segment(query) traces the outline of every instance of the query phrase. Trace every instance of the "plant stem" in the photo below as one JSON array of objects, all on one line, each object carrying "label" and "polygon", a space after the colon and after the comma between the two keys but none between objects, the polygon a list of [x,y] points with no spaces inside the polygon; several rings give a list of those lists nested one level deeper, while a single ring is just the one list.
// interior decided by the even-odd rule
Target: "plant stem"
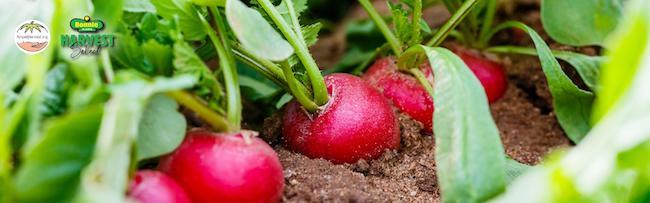
[{"label": "plant stem", "polygon": [[304,91],[301,90],[298,85],[299,81],[294,77],[292,69],[288,62],[286,60],[282,62],[280,66],[282,67],[290,89],[290,91],[292,94],[296,99],[304,108],[310,112],[315,113],[318,109],[318,105],[308,98]]},{"label": "plant stem", "polygon": [[302,29],[299,22],[293,5],[293,1],[289,0],[284,2],[286,2],[287,9],[291,20],[291,23],[294,31],[299,39],[302,39],[298,41],[301,42],[303,46],[307,46],[304,43],[304,37],[302,31]]},{"label": "plant stem", "polygon": [[176,91],[168,92],[167,95],[171,97],[179,103],[198,115],[202,119],[210,125],[214,130],[219,131],[229,131],[232,129],[230,125],[228,120],[212,110],[212,109],[205,104],[205,102],[184,91],[178,90]]},{"label": "plant stem", "polygon": [[219,65],[223,73],[226,92],[226,116],[232,127],[230,130],[235,131],[240,130],[241,116],[241,103],[239,86],[237,76],[237,72],[232,55],[225,50],[230,50],[226,34],[225,23],[219,11],[216,7],[208,7],[217,25],[217,30],[219,33],[219,37],[217,35],[208,22],[203,19],[202,20],[204,27],[216,50],[219,57]]},{"label": "plant stem", "polygon": [[426,45],[429,46],[436,46],[440,45],[451,31],[453,30],[472,9],[476,5],[479,0],[466,0],[461,6],[451,17],[441,28],[434,36]]},{"label": "plant stem", "polygon": [[102,51],[101,51],[100,57],[102,57],[100,59],[104,72],[106,78],[109,83],[113,81],[114,76],[114,72],[110,58],[109,52],[106,50]]},{"label": "plant stem", "polygon": [[483,23],[480,31],[478,44],[479,48],[484,48],[486,47],[488,43],[490,38],[487,38],[486,34],[488,34],[493,23],[496,11],[497,4],[496,0],[487,0],[486,10]]},{"label": "plant stem", "polygon": [[410,68],[409,71],[418,81],[425,89],[428,93],[430,95],[434,95],[433,88],[432,86],[426,78],[422,71],[421,71],[417,68]]},{"label": "plant stem", "polygon": [[409,42],[409,46],[421,43],[421,29],[419,24],[420,20],[422,17],[422,0],[414,0],[413,4],[412,23],[412,31],[413,35],[410,44]]},{"label": "plant stem", "polygon": [[[323,105],[327,103],[329,99],[329,97],[323,76],[322,76],[316,63],[310,54],[308,49],[305,45],[304,40],[297,37],[295,32],[292,31],[287,23],[269,0],[257,0],[260,5],[265,11],[283,34],[287,40],[292,46],[297,55],[303,64],[305,68],[313,89],[313,100],[318,105]],[[286,73],[284,77],[288,77]],[[289,78],[286,79],[290,82]]]},{"label": "plant stem", "polygon": [[402,52],[401,46],[401,42],[399,40],[392,31],[391,31],[386,23],[375,8],[372,3],[368,0],[358,0],[361,5],[366,11],[371,19],[373,20],[384,36],[386,40],[391,47],[395,56],[399,56]]}]

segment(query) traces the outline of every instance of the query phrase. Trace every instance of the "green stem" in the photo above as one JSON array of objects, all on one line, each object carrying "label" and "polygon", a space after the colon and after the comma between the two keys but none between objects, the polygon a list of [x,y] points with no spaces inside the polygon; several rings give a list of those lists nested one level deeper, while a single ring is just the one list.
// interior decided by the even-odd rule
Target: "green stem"
[{"label": "green stem", "polygon": [[451,31],[458,25],[471,10],[477,4],[478,0],[466,0],[461,6],[451,17],[441,28],[434,36],[426,45],[429,46],[436,46],[440,45]]},{"label": "green stem", "polygon": [[105,50],[101,52],[101,59],[100,57],[101,62],[104,72],[106,78],[109,83],[113,81],[114,76],[114,72],[110,58],[109,52],[106,50]]},{"label": "green stem", "polygon": [[301,27],[296,14],[295,11],[293,4],[293,1],[285,1],[286,3],[287,8],[291,21],[293,29],[299,39],[302,39],[298,41],[304,44],[301,45],[306,46],[304,43],[304,37],[302,31],[302,27]]},{"label": "green stem", "polygon": [[206,105],[204,101],[186,92],[178,90],[178,91],[167,92],[167,95],[174,99],[180,104],[185,107],[189,109],[206,122],[216,131],[228,131],[232,130],[228,120],[212,110],[211,108]]},{"label": "green stem", "polygon": [[[257,0],[260,5],[270,17],[294,49],[298,57],[301,61],[305,68],[313,89],[313,96],[314,102],[318,105],[324,105],[329,101],[329,97],[323,76],[322,76],[318,67],[315,61],[310,54],[308,48],[304,45],[304,40],[297,37],[295,32],[292,31],[287,23],[269,0]],[[286,73],[284,77],[288,77]]]},{"label": "green stem", "polygon": [[433,96],[434,94],[433,88],[432,86],[426,78],[422,71],[417,68],[410,68],[409,71],[418,81],[425,89],[429,94]]},{"label": "green stem", "polygon": [[414,3],[414,6],[412,16],[412,31],[413,35],[411,40],[411,44],[410,42],[409,45],[413,45],[421,43],[421,29],[419,24],[420,20],[422,17],[422,0],[414,0],[413,5]]},{"label": "green stem", "polygon": [[392,49],[395,56],[401,55],[402,51],[401,47],[401,43],[394,33],[390,30],[388,26],[373,5],[369,0],[358,0],[361,5],[365,10],[368,14],[370,18],[374,21],[378,28],[384,36],[386,40],[390,45]]},{"label": "green stem", "polygon": [[241,116],[241,103],[238,80],[237,79],[237,73],[233,58],[227,50],[229,40],[227,40],[225,24],[218,9],[215,7],[209,7],[209,9],[216,22],[219,35],[214,31],[210,25],[205,19],[201,18],[204,28],[212,42],[216,50],[219,57],[219,65],[223,73],[226,92],[226,116],[232,127],[230,130],[235,131],[240,130]]},{"label": "green stem", "polygon": [[306,93],[302,90],[300,88],[298,83],[301,83],[294,77],[293,72],[291,67],[286,60],[281,63],[281,66],[283,70],[289,86],[290,90],[292,94],[301,105],[307,110],[312,113],[317,111],[318,109],[318,105],[308,98]]},{"label": "green stem", "polygon": [[[537,56],[537,52],[535,49],[526,47],[508,46],[498,46],[494,47],[491,47],[485,50],[486,51],[496,53],[510,53],[526,55]],[[553,50],[554,54],[558,52]]]},{"label": "green stem", "polygon": [[484,48],[486,47],[488,43],[490,38],[487,38],[486,34],[488,34],[493,23],[496,11],[497,4],[496,0],[487,0],[487,5],[483,23],[480,32],[479,37],[478,48]]},{"label": "green stem", "polygon": [[[258,61],[254,58],[249,57],[247,54],[236,49],[232,49],[233,53],[234,53],[238,60],[245,63],[258,72],[262,74],[278,85],[283,89],[288,90],[288,86],[285,78],[282,72],[282,69],[273,64],[274,63],[268,64],[264,64],[269,61],[264,62]],[[267,67],[270,65],[275,68],[279,69],[280,73],[278,74],[270,70],[274,68]]]}]

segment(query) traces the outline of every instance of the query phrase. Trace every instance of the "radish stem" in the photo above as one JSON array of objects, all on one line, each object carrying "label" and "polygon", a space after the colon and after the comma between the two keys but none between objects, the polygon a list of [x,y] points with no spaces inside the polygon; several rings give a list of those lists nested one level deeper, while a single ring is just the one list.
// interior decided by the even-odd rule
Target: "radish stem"
[{"label": "radish stem", "polygon": [[426,45],[432,47],[440,45],[451,31],[454,29],[471,10],[477,4],[478,0],[469,0],[464,2],[461,6],[441,28],[434,36]]},{"label": "radish stem", "polygon": [[479,48],[484,48],[486,47],[488,43],[490,38],[487,37],[487,33],[488,34],[493,23],[496,11],[497,4],[496,0],[487,0],[487,4],[485,16],[485,20],[483,22],[482,27],[480,31],[478,44]]},{"label": "radish stem", "polygon": [[226,117],[231,126],[230,130],[239,132],[241,120],[241,107],[239,87],[237,78],[237,74],[232,57],[226,50],[230,50],[227,44],[229,41],[227,39],[225,27],[225,21],[223,20],[219,11],[216,7],[208,7],[217,25],[217,29],[220,36],[215,32],[207,21],[201,17],[204,28],[216,49],[219,60],[219,66],[223,73],[224,80],[226,91]]},{"label": "radish stem", "polygon": [[229,131],[232,129],[228,121],[222,116],[215,112],[209,107],[199,98],[197,98],[190,94],[186,92],[178,90],[179,91],[175,91],[169,92],[166,94],[179,103],[198,115],[202,119],[210,125],[214,130],[219,131]]},{"label": "radish stem", "polygon": [[304,91],[299,88],[298,80],[294,77],[292,69],[289,63],[286,60],[281,63],[281,66],[284,72],[289,87],[292,94],[301,105],[307,110],[312,113],[317,111],[318,109],[318,105],[308,98]]},{"label": "radish stem", "polygon": [[[318,105],[323,105],[327,103],[329,99],[329,97],[323,76],[322,76],[318,67],[314,59],[313,59],[304,43],[304,39],[298,38],[284,19],[269,0],[257,0],[261,7],[262,7],[295,50],[296,54],[304,66],[311,83],[313,91],[313,101]],[[289,76],[285,74],[290,85],[291,84]]]},{"label": "radish stem", "polygon": [[401,42],[399,40],[389,28],[385,21],[383,19],[373,5],[369,0],[358,0],[361,5],[366,11],[371,19],[373,20],[384,36],[387,41],[390,45],[395,55],[395,56],[399,56],[402,52],[401,46]]}]

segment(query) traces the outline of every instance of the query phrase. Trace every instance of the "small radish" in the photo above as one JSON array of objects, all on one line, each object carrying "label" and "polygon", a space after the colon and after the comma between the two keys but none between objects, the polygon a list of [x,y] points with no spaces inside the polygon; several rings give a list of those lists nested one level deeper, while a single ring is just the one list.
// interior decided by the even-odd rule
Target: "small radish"
[{"label": "small radish", "polygon": [[178,149],[161,161],[160,169],[176,180],[185,188],[194,203],[221,202],[262,203],[279,201],[282,193],[284,182],[282,167],[276,154],[271,147],[259,138],[251,137],[248,143],[241,133],[234,134],[214,133],[204,130],[194,130],[187,133],[187,137]]},{"label": "small radish", "polygon": [[[433,100],[421,84],[412,76],[407,73],[400,72],[397,68],[396,61],[393,57],[385,57],[377,60],[366,72],[362,77],[374,87],[378,89],[395,107],[415,120],[423,124],[423,132],[432,132],[432,116],[434,108]],[[431,84],[433,84],[433,77],[431,69],[428,63],[425,63],[421,69]]]},{"label": "small radish", "polygon": [[143,170],[137,172],[129,188],[129,192],[128,196],[132,199],[140,203],[190,203],[191,201],[183,188],[171,178],[163,173],[158,171],[148,170]]},{"label": "small radish", "polygon": [[294,100],[287,105],[283,119],[283,134],[287,144],[290,148],[311,158],[323,158],[336,163],[352,163],[362,159],[373,159],[379,157],[387,150],[399,148],[400,144],[399,127],[395,115],[386,99],[379,92],[364,81],[352,75],[339,73],[325,76],[325,81],[330,99],[328,103],[322,107],[319,112],[313,114],[309,113]]},{"label": "small radish", "polygon": [[471,70],[479,80],[483,86],[487,96],[490,103],[492,103],[500,99],[505,93],[507,89],[507,77],[505,71],[501,65],[495,62],[485,58],[476,53],[464,50],[460,50],[455,52],[466,64]]}]

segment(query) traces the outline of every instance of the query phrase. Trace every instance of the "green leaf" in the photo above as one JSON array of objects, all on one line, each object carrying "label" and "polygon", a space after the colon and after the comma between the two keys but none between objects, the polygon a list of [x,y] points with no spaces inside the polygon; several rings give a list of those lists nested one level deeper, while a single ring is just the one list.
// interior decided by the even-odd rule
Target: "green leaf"
[{"label": "green leaf", "polygon": [[133,12],[146,12],[155,13],[156,9],[153,4],[151,0],[127,0],[124,2],[123,9],[124,11]]},{"label": "green leaf", "polygon": [[591,128],[590,123],[591,111],[594,100],[593,93],[582,90],[576,86],[564,72],[550,49],[539,35],[534,30],[522,23],[518,22],[507,22],[499,26],[500,29],[510,27],[514,27],[521,29],[529,34],[533,41],[545,75],[547,80],[550,91],[553,97],[553,101],[554,111],[557,117],[559,123],[569,138],[575,143],[579,143]]},{"label": "green leaf", "polygon": [[142,49],[135,38],[135,37],[129,34],[119,34],[119,33],[115,35],[117,39],[115,48],[110,49],[111,56],[113,60],[123,67],[135,69],[146,74],[153,74],[153,68],[145,66],[144,61],[144,55]]},{"label": "green leaf", "polygon": [[603,45],[607,36],[615,29],[622,14],[621,9],[623,0],[586,0],[578,1],[556,0],[543,0],[541,7],[541,18],[546,32],[555,40],[561,43],[574,46],[597,45]]},{"label": "green leaf", "polygon": [[184,116],[178,112],[178,105],[174,100],[163,95],[156,95],[150,99],[149,103],[144,111],[142,120],[140,121],[137,142],[137,160],[141,160],[156,157],[171,152],[180,145],[184,137],[186,128],[186,121]]},{"label": "green leaf", "polygon": [[319,22],[313,24],[305,26],[302,27],[302,31],[306,45],[309,46],[314,45],[317,41],[318,39],[318,35],[322,27],[322,24]]},{"label": "green leaf", "polygon": [[199,96],[206,97],[214,102],[221,103],[226,95],[220,83],[212,72],[194,51],[192,47],[187,43],[183,41],[179,41],[174,44],[173,52],[174,56],[173,62],[175,69],[175,74],[185,74],[192,75],[199,83],[196,92]]},{"label": "green leaf", "polygon": [[103,203],[124,202],[129,176],[129,170],[134,162],[132,158],[134,152],[130,149],[136,142],[139,131],[139,125],[149,99],[155,94],[190,87],[196,82],[193,77],[185,75],[172,78],[156,78],[152,81],[145,81],[132,72],[122,71],[117,74],[111,87],[112,98],[105,105],[105,113],[102,118],[101,126],[92,161],[82,172],[81,187],[76,196],[76,201]]},{"label": "green leaf", "polygon": [[100,106],[91,106],[84,110],[68,114],[50,121],[45,128],[43,136],[30,151],[26,152],[23,158],[23,162],[18,171],[15,178],[15,194],[19,202],[67,202],[72,195],[76,190],[79,180],[79,176],[83,167],[88,164],[92,156],[95,142],[99,129],[103,108]]},{"label": "green leaf", "polygon": [[[553,55],[557,58],[567,62],[573,67],[574,67],[580,76],[583,81],[591,90],[596,91],[598,88],[597,83],[598,77],[600,73],[600,68],[601,64],[605,61],[605,58],[600,56],[589,56],[582,54],[572,52],[564,51],[552,51]],[[513,53],[531,55],[537,56],[538,55],[536,50],[531,48],[524,47],[506,46],[499,46],[497,47],[491,47],[485,50],[492,52],[509,53]]]},{"label": "green leaf", "polygon": [[255,55],[272,61],[283,61],[290,57],[294,52],[293,48],[264,18],[257,10],[248,7],[238,0],[229,0],[226,4],[226,17],[237,39],[241,42],[242,46]]},{"label": "green leaf", "polygon": [[45,77],[45,90],[43,93],[43,100],[41,104],[41,112],[45,118],[49,117],[61,115],[66,110],[67,106],[67,95],[70,88],[74,83],[74,81],[67,65],[61,63],[56,65],[49,71]]},{"label": "green leaf", "polygon": [[154,69],[155,75],[160,75],[169,76],[173,71],[173,66],[172,62],[173,56],[172,48],[169,46],[163,45],[155,40],[149,40],[142,44],[142,48],[144,57]]},{"label": "green leaf", "polygon": [[[611,109],[577,146],[525,174],[511,185],[508,192],[494,202],[646,202],[650,191],[650,164],[647,157],[650,151],[650,98],[647,93],[650,85],[650,41],[644,41],[644,48],[638,49],[639,38],[628,38],[640,33],[647,33],[650,29],[650,15],[648,15],[648,2],[643,0],[635,1],[627,12],[629,16],[614,39],[612,49],[607,56],[612,61],[637,57],[640,63],[636,63],[637,67],[622,67],[617,63],[606,62],[603,68],[602,77],[613,77],[608,74],[622,74],[617,71],[604,71],[627,68],[636,70],[630,78],[631,82]],[[611,83],[601,83],[602,89],[607,89]]]},{"label": "green leaf", "polygon": [[411,41],[413,28],[412,29],[413,24],[409,20],[409,16],[407,11],[403,8],[401,4],[395,4],[389,1],[388,0],[388,5],[391,11],[392,15],[392,21],[395,27],[395,33],[400,42],[407,42]]},{"label": "green leaf", "polygon": [[198,5],[205,6],[224,6],[226,0],[190,0],[194,3]]},{"label": "green leaf", "polygon": [[528,170],[532,168],[533,167],[519,162],[515,160],[508,158],[506,158],[505,166],[506,168],[506,180],[507,184],[511,183],[512,182]]},{"label": "green leaf", "polygon": [[491,115],[485,93],[479,81],[461,59],[450,51],[443,48],[434,48],[417,45],[404,52],[399,61],[400,64],[408,63],[418,57],[424,52],[434,72],[435,79],[434,100],[436,107],[434,114],[434,130],[436,141],[436,150],[435,154],[438,180],[441,190],[443,202],[481,202],[498,194],[504,190],[506,183],[506,163],[504,150],[501,144],[498,130]]},{"label": "green leaf", "polygon": [[[307,0],[290,0],[292,1],[294,10],[297,16],[299,17],[301,13],[308,9],[307,2],[308,4]],[[282,0],[282,2],[277,6],[276,7],[277,10],[281,15],[286,16],[285,19],[289,19],[289,11],[287,5],[286,0]],[[291,21],[286,21],[289,22]]]},{"label": "green leaf", "polygon": [[603,88],[597,92],[598,96],[593,113],[593,123],[597,122],[608,113],[630,87],[638,69],[647,58],[644,58],[644,52],[650,49],[649,41],[650,43],[650,26],[647,18],[645,19],[638,15],[633,21],[629,21],[621,26],[628,32],[617,33],[617,37],[612,42],[611,49],[617,51],[607,51],[611,58],[604,65],[600,79]]},{"label": "green leaf", "polygon": [[109,1],[101,0],[95,0],[91,3],[93,3],[93,17],[100,19],[107,25],[104,31],[110,32],[115,29],[122,18],[123,8],[123,1],[130,1],[128,0],[113,0]]},{"label": "green leaf", "polygon": [[199,14],[198,10],[193,7],[192,3],[188,0],[157,0],[150,2],[155,6],[157,10],[157,14],[163,17],[168,20],[173,21],[176,15],[178,18],[178,24],[180,28],[184,35],[185,39],[190,40],[200,40],[204,39],[207,34],[204,29],[201,29],[203,25],[202,25]]}]

